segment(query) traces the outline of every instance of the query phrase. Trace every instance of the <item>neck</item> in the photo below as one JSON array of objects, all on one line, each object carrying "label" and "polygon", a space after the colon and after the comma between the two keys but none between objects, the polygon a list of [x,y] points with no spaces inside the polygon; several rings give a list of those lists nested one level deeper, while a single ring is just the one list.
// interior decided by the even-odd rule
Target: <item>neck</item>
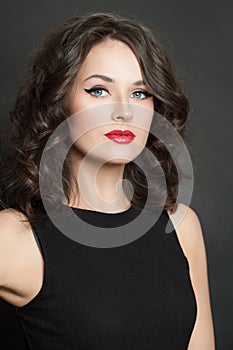
[{"label": "neck", "polygon": [[115,163],[107,162],[103,165],[98,159],[85,157],[85,161],[82,162],[83,158],[78,154],[72,155],[73,167],[73,171],[78,182],[79,190],[79,194],[73,194],[69,205],[80,208],[97,210],[107,212],[115,212],[122,211],[130,207],[131,205],[130,201],[125,194],[122,184],[123,174],[125,165],[121,163]]}]

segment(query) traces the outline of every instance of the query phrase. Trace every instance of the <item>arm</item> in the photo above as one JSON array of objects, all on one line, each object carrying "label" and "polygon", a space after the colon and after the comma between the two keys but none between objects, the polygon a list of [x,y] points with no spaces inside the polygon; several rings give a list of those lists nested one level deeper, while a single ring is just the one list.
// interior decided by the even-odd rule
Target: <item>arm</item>
[{"label": "arm", "polygon": [[[30,231],[30,225],[26,223],[21,222],[21,220],[26,218],[23,214],[13,209],[7,209],[0,211],[0,289],[3,288],[3,289],[24,276],[24,272],[28,270],[31,265],[33,256],[31,252],[33,239],[33,235],[29,235]],[[0,297],[1,295],[1,289],[0,291]]]},{"label": "arm", "polygon": [[[41,288],[43,283],[44,269],[44,261],[32,231],[31,225],[24,214],[13,209],[6,209],[0,212],[0,297],[9,303],[16,306],[22,306],[29,302],[38,292]],[[21,219],[26,220],[26,222],[22,222]]]},{"label": "arm", "polygon": [[200,222],[196,213],[189,207],[180,203],[176,212],[170,216],[177,233],[178,238],[183,249],[184,253],[188,260],[190,271],[190,276],[196,299],[197,305],[197,317],[187,350],[215,350],[215,345],[214,332],[211,309],[208,280],[208,270],[205,246]]},{"label": "arm", "polygon": [[13,213],[10,209],[0,211],[0,287],[6,287],[8,279],[7,277],[8,275],[10,263],[13,260],[17,250],[15,244],[15,238],[17,238],[16,232],[19,230]]}]

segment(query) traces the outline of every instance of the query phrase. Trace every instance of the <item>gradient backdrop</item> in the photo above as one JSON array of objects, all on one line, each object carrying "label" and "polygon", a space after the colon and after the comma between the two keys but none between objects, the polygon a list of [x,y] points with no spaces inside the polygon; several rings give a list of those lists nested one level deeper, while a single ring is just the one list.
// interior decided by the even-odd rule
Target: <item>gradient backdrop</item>
[{"label": "gradient backdrop", "polygon": [[[46,33],[69,17],[92,11],[114,11],[137,18],[160,33],[162,43],[169,51],[178,74],[184,82],[191,104],[191,110],[187,127],[190,143],[188,147],[194,155],[195,181],[195,189],[190,206],[198,213],[202,226],[206,245],[209,273],[209,280],[217,350],[233,350],[232,321],[233,308],[231,288],[233,284],[232,261],[233,234],[232,191],[233,169],[232,165],[233,139],[233,97],[232,93],[233,71],[232,67],[233,55],[232,39],[233,35],[233,2],[229,1],[173,0],[137,1],[128,0],[120,2],[80,0],[67,0],[31,1],[27,0],[15,1],[11,0],[0,4],[0,43],[1,47],[0,62],[0,102],[0,135],[8,125],[8,111],[12,108],[16,92],[24,72],[24,67],[29,53],[40,45]],[[14,349],[21,350],[26,349],[22,332],[14,316],[11,306],[0,299],[0,333],[1,343],[8,342],[4,349]]]}]

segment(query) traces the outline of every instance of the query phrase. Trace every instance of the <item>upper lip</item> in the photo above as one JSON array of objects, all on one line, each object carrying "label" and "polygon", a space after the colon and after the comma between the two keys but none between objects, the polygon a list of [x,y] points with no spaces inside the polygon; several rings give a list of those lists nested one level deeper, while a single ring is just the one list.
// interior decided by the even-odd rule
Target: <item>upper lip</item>
[{"label": "upper lip", "polygon": [[129,130],[113,130],[109,132],[104,135],[118,135],[129,136],[134,137],[135,135],[134,133]]}]

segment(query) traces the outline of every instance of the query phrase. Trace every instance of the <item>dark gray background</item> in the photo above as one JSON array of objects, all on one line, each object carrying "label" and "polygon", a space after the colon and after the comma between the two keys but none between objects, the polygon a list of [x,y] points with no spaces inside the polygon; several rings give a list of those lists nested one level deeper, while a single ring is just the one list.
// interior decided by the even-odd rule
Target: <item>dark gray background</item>
[{"label": "dark gray background", "polygon": [[[233,174],[232,159],[233,143],[232,138],[233,116],[232,88],[233,80],[232,58],[233,54],[232,41],[233,30],[232,25],[233,2],[229,1],[174,1],[161,0],[153,1],[126,1],[118,2],[82,0],[50,1],[34,1],[24,0],[3,2],[0,8],[1,18],[0,42],[1,46],[0,65],[1,88],[0,121],[1,135],[8,124],[8,111],[12,108],[18,85],[23,75],[25,64],[30,51],[39,46],[47,32],[71,16],[92,11],[116,11],[126,15],[132,15],[157,31],[160,35],[162,43],[169,51],[176,69],[185,84],[191,104],[191,112],[189,116],[188,131],[190,142],[189,149],[194,153],[196,174],[195,183],[196,187],[190,205],[198,214],[202,225],[206,246],[208,262],[210,290],[217,350],[233,349],[232,324],[233,307],[231,299],[233,282],[232,263],[233,230],[232,199],[232,184]],[[6,349],[12,349],[17,342],[17,349],[24,349],[22,333],[13,316],[11,307],[1,300],[0,306],[1,344],[6,337],[9,345]]]}]

